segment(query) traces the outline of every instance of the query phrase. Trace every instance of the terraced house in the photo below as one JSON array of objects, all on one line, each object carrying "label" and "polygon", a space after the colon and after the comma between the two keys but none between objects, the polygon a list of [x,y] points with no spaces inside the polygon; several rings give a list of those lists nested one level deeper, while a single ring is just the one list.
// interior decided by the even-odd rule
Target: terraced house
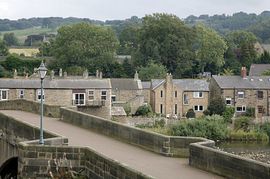
[{"label": "terraced house", "polygon": [[245,66],[241,70],[241,76],[213,76],[211,82],[210,81],[211,98],[218,95],[222,96],[225,99],[226,105],[235,107],[236,115],[240,115],[246,112],[248,108],[255,108],[255,116],[258,120],[270,115],[269,114],[270,110],[269,105],[270,83],[270,76],[247,76]]},{"label": "terraced house", "polygon": [[[43,97],[45,104],[61,106],[74,107],[78,106],[78,109],[87,112],[100,116],[108,118],[110,117],[111,109],[111,84],[109,79],[52,79],[46,78],[44,81],[44,86]],[[7,100],[24,99],[38,102],[41,100],[40,79],[32,78],[34,79],[0,79],[0,100]]]},{"label": "terraced house", "polygon": [[207,109],[209,101],[209,84],[207,80],[201,79],[173,79],[171,74],[167,74],[166,79],[155,79],[151,81],[150,94],[150,103],[152,107],[154,112],[165,115],[168,117],[172,117],[177,118],[185,117],[188,110],[193,109],[197,117],[203,115],[203,111]]}]

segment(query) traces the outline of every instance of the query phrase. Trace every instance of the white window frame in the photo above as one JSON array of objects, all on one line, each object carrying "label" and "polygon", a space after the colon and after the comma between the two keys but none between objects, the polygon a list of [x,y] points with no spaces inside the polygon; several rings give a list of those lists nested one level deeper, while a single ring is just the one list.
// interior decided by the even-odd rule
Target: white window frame
[{"label": "white window frame", "polygon": [[[107,99],[107,91],[106,90],[102,90],[100,94],[101,94],[101,99],[102,101],[106,101]],[[105,95],[101,93],[105,92]],[[105,97],[105,99],[102,98]]]},{"label": "white window frame", "polygon": [[[37,101],[41,101],[41,89],[37,89],[36,93],[37,99]],[[43,88],[43,101],[45,101],[45,91]]]},{"label": "white window frame", "polygon": [[[8,91],[10,90],[6,89],[1,89],[0,92],[0,101],[4,101],[8,100],[9,96]],[[3,97],[3,92],[6,92],[6,97],[4,100]]]},{"label": "white window frame", "polygon": [[[88,93],[88,101],[94,101],[95,99],[95,91],[93,90],[89,90]],[[93,94],[90,94],[90,92],[93,92]],[[89,98],[92,97],[92,99]]]},{"label": "white window frame", "polygon": [[193,97],[196,98],[203,98],[203,92],[201,91],[197,91],[199,92],[193,92]]},{"label": "white window frame", "polygon": [[[226,101],[226,105],[231,105],[232,105],[232,98],[226,98],[225,103]],[[227,101],[230,101],[230,103],[228,104]]]},{"label": "white window frame", "polygon": [[[202,105],[197,105],[193,106],[194,111],[201,112],[199,111],[204,111],[204,106]],[[200,110],[200,107],[202,107],[202,110]],[[194,108],[197,107],[197,110]]]},{"label": "white window frame", "polygon": [[[246,112],[246,106],[244,105],[241,106],[236,106],[236,113],[237,112]],[[237,110],[237,108],[240,108],[241,107],[242,110],[238,111],[240,110]],[[243,111],[243,109],[244,109],[244,110]]]},{"label": "white window frame", "polygon": [[[73,99],[72,97],[73,101],[73,105],[76,106],[84,106],[85,105],[85,101],[86,99],[85,98],[86,94],[84,93],[73,93]],[[78,103],[77,105],[76,101],[81,101],[81,99],[76,99],[76,95],[80,95],[78,96],[83,95],[84,96],[83,99],[83,103]]]},{"label": "white window frame", "polygon": [[[184,105],[188,105],[189,103],[188,94],[183,94],[183,103]],[[185,101],[185,97],[186,95],[186,99]],[[185,102],[186,100],[187,102],[188,103]]]},{"label": "white window frame", "polygon": [[19,89],[18,92],[18,99],[24,99],[25,91],[24,89]]},{"label": "white window frame", "polygon": [[[244,91],[240,91],[236,94],[238,94],[238,99],[244,99],[245,95],[245,92]],[[243,98],[242,96],[243,94]]]}]

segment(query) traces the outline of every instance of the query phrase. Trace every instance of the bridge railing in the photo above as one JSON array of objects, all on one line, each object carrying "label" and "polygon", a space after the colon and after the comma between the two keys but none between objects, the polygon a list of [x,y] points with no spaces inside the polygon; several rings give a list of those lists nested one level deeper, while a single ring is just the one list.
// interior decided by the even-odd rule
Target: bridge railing
[{"label": "bridge railing", "polygon": [[[40,114],[40,103],[38,102],[22,99],[18,99],[14,100],[0,101],[0,109],[5,110],[19,110]],[[60,106],[57,106],[44,104],[44,115],[46,116],[58,118],[60,117]]]},{"label": "bridge railing", "polygon": [[63,107],[60,108],[61,120],[72,124],[78,126],[104,134],[117,139],[143,148],[166,156],[183,157],[189,157],[189,144],[200,141],[206,141],[207,139],[195,137],[180,137],[168,136],[148,131],[118,123],[113,121],[102,118],[88,114],[73,110],[73,109]]}]

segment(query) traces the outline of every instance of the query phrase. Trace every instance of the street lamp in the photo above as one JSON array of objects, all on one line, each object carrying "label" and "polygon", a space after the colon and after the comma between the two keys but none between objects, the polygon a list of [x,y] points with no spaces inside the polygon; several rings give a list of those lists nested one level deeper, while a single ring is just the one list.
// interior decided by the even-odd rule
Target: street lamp
[{"label": "street lamp", "polygon": [[41,81],[41,96],[40,101],[41,99],[40,108],[40,113],[41,111],[40,118],[40,137],[39,144],[44,144],[43,131],[43,81],[45,77],[47,72],[47,68],[46,68],[44,63],[42,62],[44,61],[42,61],[37,71],[38,71],[39,76]]}]

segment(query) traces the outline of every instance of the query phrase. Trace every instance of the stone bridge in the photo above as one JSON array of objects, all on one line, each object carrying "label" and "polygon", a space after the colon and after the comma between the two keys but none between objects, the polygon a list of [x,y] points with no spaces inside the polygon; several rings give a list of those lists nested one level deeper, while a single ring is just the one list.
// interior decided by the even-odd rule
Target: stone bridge
[{"label": "stone bridge", "polygon": [[[45,114],[59,118],[44,117],[45,139],[45,145],[38,145],[39,131],[39,119],[38,108],[36,103],[18,100],[10,102],[0,103],[0,112],[0,150],[1,154],[0,161],[1,166],[0,171],[1,178],[3,178],[17,175],[22,178],[47,178],[58,177],[66,171],[71,175],[76,176],[82,176],[86,178],[156,178],[164,179],[189,178],[220,178],[222,177],[206,172],[209,171],[230,178],[270,178],[270,165],[245,159],[237,156],[213,149],[214,142],[206,139],[193,137],[178,137],[166,136],[119,124],[115,122],[73,110],[73,109],[45,106]],[[33,112],[31,113],[22,111],[12,110],[10,109],[18,109]]]}]

